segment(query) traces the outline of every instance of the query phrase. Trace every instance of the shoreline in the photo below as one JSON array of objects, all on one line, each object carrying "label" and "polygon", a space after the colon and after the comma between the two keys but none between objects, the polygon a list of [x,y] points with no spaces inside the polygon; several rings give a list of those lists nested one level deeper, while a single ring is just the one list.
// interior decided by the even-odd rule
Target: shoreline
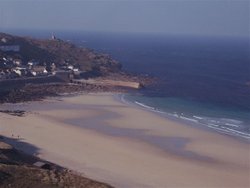
[{"label": "shoreline", "polygon": [[[30,112],[24,117],[17,117],[0,113],[2,121],[0,125],[1,134],[9,137],[14,130],[14,135],[19,134],[24,141],[36,145],[39,149],[39,157],[85,174],[93,179],[106,182],[117,187],[157,187],[172,186],[185,187],[189,186],[196,187],[206,186],[215,187],[225,187],[234,185],[238,187],[244,187],[249,185],[248,177],[249,169],[249,146],[245,143],[238,141],[227,136],[212,132],[208,132],[167,119],[148,111],[118,102],[114,98],[114,94],[85,94],[80,96],[65,97],[53,98],[47,99],[42,102],[34,102],[24,105]],[[233,148],[227,148],[228,144]]]},{"label": "shoreline", "polygon": [[[123,103],[126,105],[130,105],[132,107],[138,108],[155,114],[161,117],[163,117],[167,119],[168,120],[174,121],[178,123],[184,124],[191,127],[195,128],[200,129],[214,133],[220,134],[221,135],[228,136],[234,139],[239,140],[245,143],[250,143],[250,137],[248,136],[242,136],[246,133],[241,132],[238,134],[234,133],[236,132],[234,129],[234,132],[230,132],[225,130],[207,125],[198,121],[194,121],[193,119],[189,119],[188,117],[180,117],[180,115],[174,114],[170,114],[170,113],[159,110],[153,107],[147,106],[141,103],[131,101],[124,98],[125,95],[129,95],[129,93],[123,93],[121,94],[114,94],[118,97],[114,97],[114,99]],[[204,118],[208,118],[210,117],[206,117]]]}]

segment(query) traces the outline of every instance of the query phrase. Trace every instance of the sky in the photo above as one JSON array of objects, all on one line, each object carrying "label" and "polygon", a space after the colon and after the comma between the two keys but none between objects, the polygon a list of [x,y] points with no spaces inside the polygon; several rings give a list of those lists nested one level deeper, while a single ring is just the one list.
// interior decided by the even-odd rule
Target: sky
[{"label": "sky", "polygon": [[69,30],[82,31],[118,32],[139,33],[172,34],[183,35],[216,36],[249,37],[250,29],[250,5],[249,0],[98,0],[89,1],[85,0],[0,0],[0,30],[17,29]]}]

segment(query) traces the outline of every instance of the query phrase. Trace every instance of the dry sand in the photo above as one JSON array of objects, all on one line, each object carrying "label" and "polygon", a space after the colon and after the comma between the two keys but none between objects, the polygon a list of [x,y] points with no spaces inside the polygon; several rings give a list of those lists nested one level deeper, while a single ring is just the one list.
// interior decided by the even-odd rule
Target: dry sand
[{"label": "dry sand", "polygon": [[[52,99],[41,102],[37,102],[15,105],[4,105],[0,108],[8,108],[31,111],[24,117],[18,117],[0,113],[0,134],[9,137],[20,137],[22,141],[32,144],[39,149],[37,155],[42,158],[82,173],[86,176],[96,180],[103,181],[117,187],[190,187],[232,187],[236,188],[245,187],[250,187],[250,151],[249,144],[228,136],[212,132],[175,122],[147,111],[124,104],[114,99],[113,94],[89,94],[85,95],[64,98],[60,100]],[[26,152],[34,153],[29,149],[17,143],[16,147]]]}]

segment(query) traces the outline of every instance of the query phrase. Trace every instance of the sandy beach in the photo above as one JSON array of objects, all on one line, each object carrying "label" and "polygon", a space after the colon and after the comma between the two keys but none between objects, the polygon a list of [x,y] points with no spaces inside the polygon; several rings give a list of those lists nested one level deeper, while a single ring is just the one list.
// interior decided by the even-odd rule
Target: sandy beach
[{"label": "sandy beach", "polygon": [[[44,159],[81,173],[87,177],[105,182],[116,187],[129,187],[133,188],[146,187],[215,187],[224,187],[245,188],[250,187],[250,144],[228,136],[175,122],[148,111],[122,103],[114,98],[113,94],[88,94],[78,96],[46,99],[45,101],[17,104],[3,104],[0,109],[23,110],[28,111],[24,117],[18,117],[0,113],[0,134],[10,138],[17,138],[20,142],[11,143],[19,149],[38,156]],[[37,150],[24,147],[21,142],[32,144]]]}]

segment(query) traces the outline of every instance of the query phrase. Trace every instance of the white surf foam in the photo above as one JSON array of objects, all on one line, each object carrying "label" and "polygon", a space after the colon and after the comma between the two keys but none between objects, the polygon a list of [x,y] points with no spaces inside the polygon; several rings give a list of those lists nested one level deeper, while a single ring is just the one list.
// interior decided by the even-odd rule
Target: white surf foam
[{"label": "white surf foam", "polygon": [[136,105],[137,103],[138,105],[151,110],[155,110],[155,108],[151,107],[139,102],[135,101]]},{"label": "white surf foam", "polygon": [[204,119],[204,117],[196,116],[192,116],[195,118],[200,120]]},{"label": "white surf foam", "polygon": [[[239,130],[234,130],[241,127],[243,122],[238,120],[226,118],[220,118],[206,117],[194,115],[192,117],[188,117],[182,113],[172,112],[174,113],[165,112],[153,107],[147,105],[143,103],[138,101],[134,101],[134,104],[138,105],[148,110],[158,113],[165,114],[170,117],[172,116],[173,117],[181,119],[187,121],[199,124],[202,126],[205,126],[215,130],[221,133],[224,133],[230,135],[238,136],[243,138],[250,139],[250,134],[243,132]],[[123,97],[125,96],[121,96],[121,98],[122,102],[127,103],[129,102]]]},{"label": "white surf foam", "polygon": [[241,126],[229,123],[225,123],[225,125],[232,127],[236,127],[239,128]]},{"label": "white surf foam", "polygon": [[199,122],[195,119],[190,118],[183,116],[179,116],[180,118],[186,120],[198,123]]}]

